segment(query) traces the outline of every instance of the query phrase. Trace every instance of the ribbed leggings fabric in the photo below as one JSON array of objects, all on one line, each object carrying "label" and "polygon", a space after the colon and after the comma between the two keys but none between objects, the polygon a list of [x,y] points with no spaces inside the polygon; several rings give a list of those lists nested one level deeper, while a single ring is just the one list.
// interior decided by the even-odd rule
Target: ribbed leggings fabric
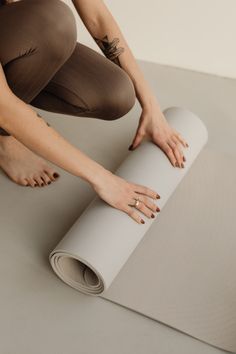
[{"label": "ribbed leggings fabric", "polygon": [[[135,90],[129,75],[120,67],[102,54],[77,41],[79,36],[74,15],[70,7],[61,0],[21,0],[0,7],[0,60],[9,86],[14,93],[26,103],[38,108],[48,111],[82,117],[99,118],[105,120],[113,120],[123,116],[135,105]],[[6,130],[0,128],[0,135],[10,135]]]}]

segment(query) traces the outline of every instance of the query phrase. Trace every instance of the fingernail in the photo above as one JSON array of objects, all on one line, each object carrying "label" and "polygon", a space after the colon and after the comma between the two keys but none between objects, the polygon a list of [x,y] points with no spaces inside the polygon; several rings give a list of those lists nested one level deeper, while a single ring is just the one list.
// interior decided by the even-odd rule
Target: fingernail
[{"label": "fingernail", "polygon": [[128,149],[128,150],[132,150],[133,146],[132,144],[131,144]]},{"label": "fingernail", "polygon": [[156,211],[159,212],[160,210],[159,206],[158,208],[157,206]]},{"label": "fingernail", "polygon": [[152,212],[151,217],[151,218],[155,218],[155,216]]},{"label": "fingernail", "polygon": [[54,178],[58,178],[59,176],[59,174],[58,173],[54,173],[53,176]]},{"label": "fingernail", "polygon": [[157,194],[156,197],[156,199],[160,199],[160,195]]},{"label": "fingernail", "polygon": [[145,224],[145,222],[142,218],[141,220],[141,223],[144,224]]}]

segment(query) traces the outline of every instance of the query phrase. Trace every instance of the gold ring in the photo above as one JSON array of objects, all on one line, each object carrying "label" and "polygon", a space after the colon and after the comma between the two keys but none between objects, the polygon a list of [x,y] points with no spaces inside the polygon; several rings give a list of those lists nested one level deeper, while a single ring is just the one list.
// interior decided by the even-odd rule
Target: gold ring
[{"label": "gold ring", "polygon": [[135,203],[134,206],[137,207],[139,207],[137,206],[141,203],[140,202],[139,198],[133,198],[135,199]]}]

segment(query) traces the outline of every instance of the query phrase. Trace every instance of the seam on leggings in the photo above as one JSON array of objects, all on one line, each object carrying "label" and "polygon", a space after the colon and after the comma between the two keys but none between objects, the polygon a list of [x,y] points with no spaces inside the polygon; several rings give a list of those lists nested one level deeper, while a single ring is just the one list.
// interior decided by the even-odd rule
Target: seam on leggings
[{"label": "seam on leggings", "polygon": [[[60,84],[56,83],[50,82],[50,86],[51,85],[55,87],[58,86],[62,88],[68,92],[77,99],[78,99],[83,103],[86,108],[82,108],[84,112],[89,112],[91,111],[86,102],[72,91],[64,86]],[[76,108],[80,108],[79,107],[73,104],[72,104],[64,99],[53,93],[46,89],[44,90],[46,91],[53,94],[53,95],[70,105]]]},{"label": "seam on leggings", "polygon": [[[38,48],[37,47],[33,48],[29,47],[31,48],[26,49],[25,53],[20,54],[20,52],[17,57],[13,58],[7,62],[3,65],[2,65],[4,69],[10,64],[15,62],[15,61],[19,59],[27,56],[28,57],[32,55],[33,55],[38,52]],[[20,0],[22,1],[24,0]]]},{"label": "seam on leggings", "polygon": [[[87,113],[94,112],[88,108],[87,109],[81,108],[77,106],[72,104],[73,103],[70,103],[64,99],[53,93],[45,89],[42,91],[46,91],[45,92],[50,94],[50,95],[54,96],[59,100],[63,102],[67,105],[72,106],[76,111],[76,113]],[[63,112],[59,112],[57,113],[68,114],[68,113],[66,110],[65,112],[61,113]]]},{"label": "seam on leggings", "polygon": [[[55,97],[66,104],[75,108],[77,114],[78,113],[86,113],[95,114],[94,118],[98,118],[96,117],[96,113],[100,114],[101,112],[101,110],[99,109],[91,109],[87,108],[87,109],[80,108],[77,106],[73,105],[73,104],[68,102],[62,98],[59,97],[55,94],[51,92],[44,89],[44,91]],[[59,112],[57,113],[67,114],[69,113],[65,111],[66,112]],[[105,118],[99,118],[101,119],[108,120]]]},{"label": "seam on leggings", "polygon": [[[62,85],[57,83],[55,84],[52,82],[49,84],[53,85],[57,85],[61,87],[66,89],[69,92],[75,97],[81,99],[81,100],[87,108],[81,108],[71,103],[60,97],[56,94],[50,91],[45,88],[42,90],[54,96],[58,99],[66,103],[66,104],[71,106],[74,107],[78,114],[79,113],[92,113],[90,114],[100,113],[101,111],[101,110],[96,108],[94,109],[90,109],[83,99],[82,99],[78,96],[72,91],[66,88]],[[66,112],[62,114],[66,114],[68,112]]]}]

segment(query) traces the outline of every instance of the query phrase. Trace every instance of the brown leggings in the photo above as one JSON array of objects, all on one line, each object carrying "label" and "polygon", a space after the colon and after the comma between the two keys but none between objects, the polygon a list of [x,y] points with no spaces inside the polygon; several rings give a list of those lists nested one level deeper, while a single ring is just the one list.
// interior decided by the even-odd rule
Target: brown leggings
[{"label": "brown leggings", "polygon": [[[112,120],[123,116],[132,108],[135,102],[135,92],[133,84],[127,73],[119,66],[103,55],[81,43],[77,42],[77,34],[75,18],[70,7],[60,0],[23,0],[0,7],[0,60],[9,86],[15,95],[27,103],[44,110],[76,116],[98,118],[106,120]],[[0,128],[0,135],[11,135],[6,131]]]}]

